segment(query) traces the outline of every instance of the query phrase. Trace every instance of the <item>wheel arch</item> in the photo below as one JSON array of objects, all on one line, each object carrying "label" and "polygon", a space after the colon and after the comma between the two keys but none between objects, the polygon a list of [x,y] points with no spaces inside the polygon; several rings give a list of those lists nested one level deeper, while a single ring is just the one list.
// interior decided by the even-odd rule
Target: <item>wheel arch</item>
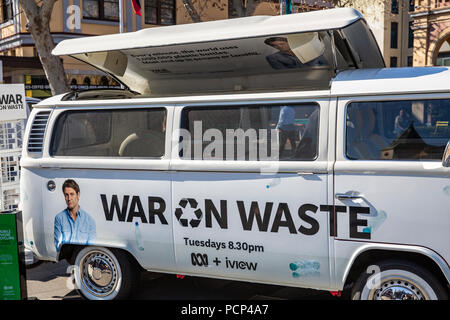
[{"label": "wheel arch", "polygon": [[415,263],[432,272],[436,277],[445,287],[449,288],[450,278],[450,269],[446,261],[439,255],[430,249],[422,247],[410,246],[380,245],[368,245],[362,247],[355,251],[348,263],[342,278],[342,283],[344,288],[349,287],[366,268],[371,265],[375,265],[378,262],[389,260],[403,260],[409,262]]},{"label": "wheel arch", "polygon": [[[66,260],[72,266],[75,262],[76,254],[84,248],[88,246],[85,245],[67,244],[62,245],[57,258],[57,261]],[[119,250],[125,253],[130,260],[141,272],[147,270],[142,267],[137,258],[125,247],[102,246],[110,250]],[[99,245],[94,245],[97,247]]]}]

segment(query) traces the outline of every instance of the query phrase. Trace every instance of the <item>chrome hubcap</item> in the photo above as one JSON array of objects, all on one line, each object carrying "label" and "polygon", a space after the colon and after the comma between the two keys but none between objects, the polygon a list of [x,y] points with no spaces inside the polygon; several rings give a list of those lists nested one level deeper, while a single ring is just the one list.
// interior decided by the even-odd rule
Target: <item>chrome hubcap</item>
[{"label": "chrome hubcap", "polygon": [[113,292],[117,285],[118,273],[117,267],[113,260],[105,253],[98,251],[90,252],[81,260],[80,269],[81,267],[82,285],[92,294],[101,297],[107,296]]},{"label": "chrome hubcap", "polygon": [[390,280],[382,283],[381,287],[374,292],[374,299],[377,300],[424,300],[425,297],[421,290],[415,284],[408,281],[397,279],[399,280]]}]

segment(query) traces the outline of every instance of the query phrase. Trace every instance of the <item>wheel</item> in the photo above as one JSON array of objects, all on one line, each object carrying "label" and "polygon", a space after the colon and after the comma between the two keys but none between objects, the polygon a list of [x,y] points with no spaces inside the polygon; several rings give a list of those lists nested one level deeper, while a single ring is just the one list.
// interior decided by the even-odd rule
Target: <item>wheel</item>
[{"label": "wheel", "polygon": [[134,264],[123,251],[115,249],[109,249],[101,247],[85,247],[76,253],[73,273],[76,287],[81,296],[90,300],[104,300],[123,299],[127,297],[131,294],[132,289],[136,287],[138,283],[138,271]]},{"label": "wheel", "polygon": [[437,279],[429,272],[420,266],[404,261],[396,261],[392,260],[383,262],[372,266],[371,272],[364,272],[358,279],[352,289],[351,298],[354,300],[447,300],[447,293],[445,289]]}]

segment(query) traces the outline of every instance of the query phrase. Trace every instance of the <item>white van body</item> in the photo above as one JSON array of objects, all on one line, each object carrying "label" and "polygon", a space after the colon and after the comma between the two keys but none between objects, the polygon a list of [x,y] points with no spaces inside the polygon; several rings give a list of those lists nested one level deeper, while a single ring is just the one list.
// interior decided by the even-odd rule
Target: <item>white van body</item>
[{"label": "white van body", "polygon": [[[450,276],[449,227],[450,169],[442,164],[443,149],[449,139],[448,120],[450,105],[450,69],[445,67],[392,69],[350,66],[342,70],[312,66],[309,73],[294,71],[273,75],[232,71],[228,78],[219,70],[206,81],[194,73],[190,82],[185,74],[166,80],[159,73],[152,81],[131,62],[132,55],[142,55],[145,50],[132,45],[141,41],[138,33],[70,40],[57,46],[54,53],[71,55],[105,70],[141,96],[125,91],[100,91],[54,96],[34,106],[27,126],[21,164],[21,206],[24,222],[25,243],[40,259],[54,261],[66,258],[79,267],[90,266],[76,278],[82,294],[89,299],[118,298],[120,286],[110,277],[95,275],[94,270],[120,274],[126,256],[145,270],[337,291],[359,283],[362,275],[380,275],[382,279],[400,279],[398,283],[373,290],[365,284],[353,296],[357,298],[403,298],[428,299],[445,298]],[[240,128],[249,129],[256,109],[262,120],[268,117],[265,128],[275,128],[279,110],[286,105],[310,118],[295,119],[297,128],[312,121],[314,111],[318,110],[315,151],[308,159],[295,158],[292,137],[290,160],[231,159],[184,157],[179,151],[181,129],[190,130],[195,117],[218,124],[239,115]],[[80,243],[55,239],[55,216],[66,208],[62,187],[67,178],[75,180],[80,188],[80,208],[95,220],[96,235],[93,241]],[[300,33],[329,29],[336,30],[365,21],[355,10],[338,9],[321,12],[346,20],[340,25],[318,26],[316,13],[300,14],[287,17],[248,17],[250,38],[283,34],[304,16]],[[145,112],[161,115],[165,126],[161,156],[150,157],[124,154],[124,145],[141,134],[125,131],[125,118],[148,127],[151,121],[131,112]],[[394,125],[391,108],[400,103],[414,121],[407,132],[422,134],[424,143],[407,148],[420,149],[420,155],[413,159],[403,148],[403,140],[381,125]],[[107,120],[94,125],[93,132],[102,134],[92,143],[70,147],[70,129],[85,116]],[[211,38],[192,39],[193,44],[222,41],[232,42],[233,28],[225,29],[224,21],[185,26],[190,30],[223,30],[208,33]],[[379,157],[350,149],[358,144],[369,145],[362,132],[372,125],[388,141]],[[176,26],[151,31],[167,34],[166,38],[155,37],[154,49],[186,45]],[[106,67],[106,53],[95,54],[106,42],[119,63],[114,67]],[[286,77],[290,80],[262,91],[263,79],[268,77],[276,81]],[[276,18],[278,29],[261,30],[256,23]],[[296,76],[300,78],[297,86],[285,89]],[[383,64],[378,50],[373,59]],[[299,145],[308,134],[302,129]],[[142,48],[153,49],[152,44],[141,43]],[[213,144],[210,136],[203,147]],[[135,51],[126,54],[126,46]],[[121,137],[118,142],[107,137]]]}]

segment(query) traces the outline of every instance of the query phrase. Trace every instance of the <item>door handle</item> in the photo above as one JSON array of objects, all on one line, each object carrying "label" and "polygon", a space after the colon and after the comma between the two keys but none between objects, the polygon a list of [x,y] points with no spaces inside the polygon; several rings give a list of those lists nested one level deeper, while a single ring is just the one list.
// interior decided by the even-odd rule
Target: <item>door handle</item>
[{"label": "door handle", "polygon": [[296,171],[297,175],[312,175],[325,174],[329,173],[326,171],[320,171],[317,170],[313,171]]},{"label": "door handle", "polygon": [[349,200],[360,199],[364,197],[362,194],[356,193],[344,193],[346,194],[340,193],[338,193],[335,195],[336,199],[341,200]]}]

